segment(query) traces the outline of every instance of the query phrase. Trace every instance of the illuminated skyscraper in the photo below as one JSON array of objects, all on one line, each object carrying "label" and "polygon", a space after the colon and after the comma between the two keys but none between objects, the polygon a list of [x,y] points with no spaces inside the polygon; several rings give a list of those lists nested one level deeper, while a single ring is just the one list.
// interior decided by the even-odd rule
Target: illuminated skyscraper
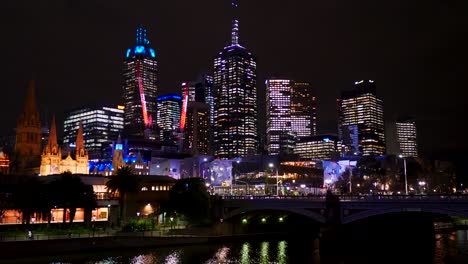
[{"label": "illuminated skyscraper", "polygon": [[210,124],[209,105],[204,103],[198,102],[189,102],[187,109],[187,122],[184,131],[184,147],[185,151],[194,155],[209,155],[210,151]]},{"label": "illuminated skyscraper", "polygon": [[[185,99],[186,98],[189,105],[191,101],[192,102],[203,103],[208,105],[209,123],[209,141],[205,144],[210,147],[209,153],[213,153],[213,143],[214,109],[213,86],[213,77],[209,75],[203,75],[199,81],[195,82],[186,82],[182,83],[181,89],[181,93],[183,102],[183,112]],[[181,117],[181,122],[184,122],[184,116]],[[185,119],[188,123],[187,111],[186,115],[187,119]],[[186,125],[184,124],[181,123],[181,127]],[[194,104],[195,106],[200,104]],[[187,149],[186,147],[183,148]]]},{"label": "illuminated skyscraper", "polygon": [[161,141],[165,144],[170,144],[174,143],[174,133],[180,129],[181,109],[182,98],[178,95],[172,94],[168,94],[157,97],[157,122],[160,132],[160,137]]},{"label": "illuminated skyscraper", "polygon": [[280,154],[280,149],[287,150],[292,147],[283,144],[291,145],[289,140],[283,140],[292,138],[309,137],[316,134],[316,98],[313,94],[310,84],[305,82],[296,82],[292,80],[278,79],[270,79],[266,81],[266,97],[267,107],[266,111],[267,121],[267,150],[270,155]]},{"label": "illuminated skyscraper", "polygon": [[403,121],[397,121],[396,124],[397,140],[399,147],[400,152],[398,153],[406,157],[418,157],[417,144],[417,137],[416,124],[414,120],[405,120]]},{"label": "illuminated skyscraper", "polygon": [[111,146],[113,141],[115,141],[123,130],[124,122],[124,106],[113,107],[105,106],[95,106],[76,109],[65,113],[64,125],[63,142],[65,147],[74,147],[76,143],[75,141],[80,122],[83,124],[84,148],[88,151],[89,159],[109,159],[112,154]]},{"label": "illuminated skyscraper", "polygon": [[147,38],[147,32],[146,28],[139,26],[136,33],[136,47],[127,50],[125,59],[123,65],[123,88],[124,92],[123,96],[125,109],[124,114],[124,133],[126,137],[136,138],[157,139],[153,131],[156,127],[156,104],[158,76],[158,70],[155,50],[149,47],[149,41]]},{"label": "illuminated skyscraper", "polygon": [[[224,48],[214,60],[214,79],[213,83],[214,99],[214,144],[215,156],[224,159],[228,159],[256,154],[258,141],[257,132],[257,102],[256,79],[256,60],[255,56],[246,50],[246,48],[240,45],[238,39],[238,20],[234,18],[232,28],[231,39],[231,43]],[[233,2],[233,7],[236,8],[237,4]]]},{"label": "illuminated skyscraper", "polygon": [[376,86],[373,80],[362,80],[355,83],[355,89],[351,91],[342,92],[341,100],[338,100],[339,122],[340,126],[339,135],[347,152],[363,155],[381,155],[385,154],[385,141],[384,126],[383,101],[376,96]]}]

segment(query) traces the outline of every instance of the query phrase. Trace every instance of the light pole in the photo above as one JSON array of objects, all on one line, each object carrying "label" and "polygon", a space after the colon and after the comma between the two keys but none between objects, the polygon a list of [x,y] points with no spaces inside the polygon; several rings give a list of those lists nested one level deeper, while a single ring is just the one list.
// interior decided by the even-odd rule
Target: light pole
[{"label": "light pole", "polygon": [[408,195],[408,191],[407,176],[406,162],[406,158],[402,155],[400,153],[399,157],[403,159],[404,165],[404,170],[405,186],[405,194]]},{"label": "light pole", "polygon": [[269,167],[271,168],[275,167],[276,171],[276,193],[277,197],[279,193],[278,182],[279,184],[278,180],[278,176],[279,178],[278,173],[278,168],[274,166],[274,164],[273,163],[269,163]]}]

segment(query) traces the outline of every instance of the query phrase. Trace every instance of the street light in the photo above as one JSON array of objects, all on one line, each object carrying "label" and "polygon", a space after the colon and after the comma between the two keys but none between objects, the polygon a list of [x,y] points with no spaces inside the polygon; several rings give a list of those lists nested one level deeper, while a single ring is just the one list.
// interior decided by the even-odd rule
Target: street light
[{"label": "street light", "polygon": [[276,193],[277,197],[279,193],[278,182],[279,184],[278,179],[278,168],[274,166],[274,164],[273,163],[269,163],[269,167],[271,168],[275,167],[276,171]]},{"label": "street light", "polygon": [[407,176],[406,162],[406,158],[402,155],[400,153],[399,157],[403,159],[404,165],[404,169],[405,185],[405,194],[408,195],[408,191]]}]

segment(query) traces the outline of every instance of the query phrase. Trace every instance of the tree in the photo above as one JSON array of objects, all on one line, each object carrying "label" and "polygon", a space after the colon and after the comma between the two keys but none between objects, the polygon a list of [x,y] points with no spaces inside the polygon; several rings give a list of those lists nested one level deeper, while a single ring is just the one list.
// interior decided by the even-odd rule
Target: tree
[{"label": "tree", "polygon": [[[66,223],[66,213],[68,208],[70,210],[69,221],[70,225],[72,223],[76,213],[77,208],[81,207],[85,208],[85,204],[90,202],[89,198],[90,196],[94,197],[94,195],[78,176],[75,176],[69,172],[64,172],[52,184],[53,196],[53,201],[61,207],[63,208],[63,223]],[[89,204],[86,205],[89,207]]]},{"label": "tree", "polygon": [[106,182],[106,186],[108,191],[112,193],[113,197],[118,197],[120,206],[120,219],[125,223],[126,202],[129,193],[136,193],[139,189],[139,180],[136,175],[134,175],[132,170],[129,166],[125,166],[118,169],[117,174],[110,177],[109,181]]},{"label": "tree", "polygon": [[41,201],[40,196],[41,185],[37,177],[24,176],[17,184],[13,194],[13,201],[14,207],[18,209],[23,215],[22,220],[22,224],[29,224],[31,219],[31,215],[35,213],[40,211],[40,203]]},{"label": "tree", "polygon": [[183,215],[187,219],[189,223],[195,224],[199,224],[207,220],[209,216],[210,201],[210,197],[204,182],[203,178],[187,178],[178,180],[172,188],[169,194],[170,199],[167,210],[169,214],[174,214]]}]

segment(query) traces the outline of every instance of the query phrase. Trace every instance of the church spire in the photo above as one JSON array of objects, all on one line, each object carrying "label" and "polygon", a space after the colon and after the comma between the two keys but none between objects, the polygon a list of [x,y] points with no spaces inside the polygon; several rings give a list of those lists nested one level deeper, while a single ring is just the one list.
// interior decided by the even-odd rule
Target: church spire
[{"label": "church spire", "polygon": [[36,114],[37,112],[36,100],[35,95],[35,87],[36,85],[35,80],[30,80],[28,87],[25,105],[24,112],[28,114]]},{"label": "church spire", "polygon": [[239,22],[237,18],[237,11],[238,5],[236,0],[233,0],[232,4],[233,14],[232,28],[231,37],[231,45],[239,45]]},{"label": "church spire", "polygon": [[56,126],[55,115],[53,115],[50,128],[48,142],[43,151],[44,154],[49,154],[56,155],[58,152],[57,133],[56,130]]},{"label": "church spire", "polygon": [[[84,142],[83,131],[82,122],[80,121],[78,130],[76,140],[76,150],[77,156],[82,156],[82,152],[84,156]],[[82,151],[83,149],[83,153]]]}]

